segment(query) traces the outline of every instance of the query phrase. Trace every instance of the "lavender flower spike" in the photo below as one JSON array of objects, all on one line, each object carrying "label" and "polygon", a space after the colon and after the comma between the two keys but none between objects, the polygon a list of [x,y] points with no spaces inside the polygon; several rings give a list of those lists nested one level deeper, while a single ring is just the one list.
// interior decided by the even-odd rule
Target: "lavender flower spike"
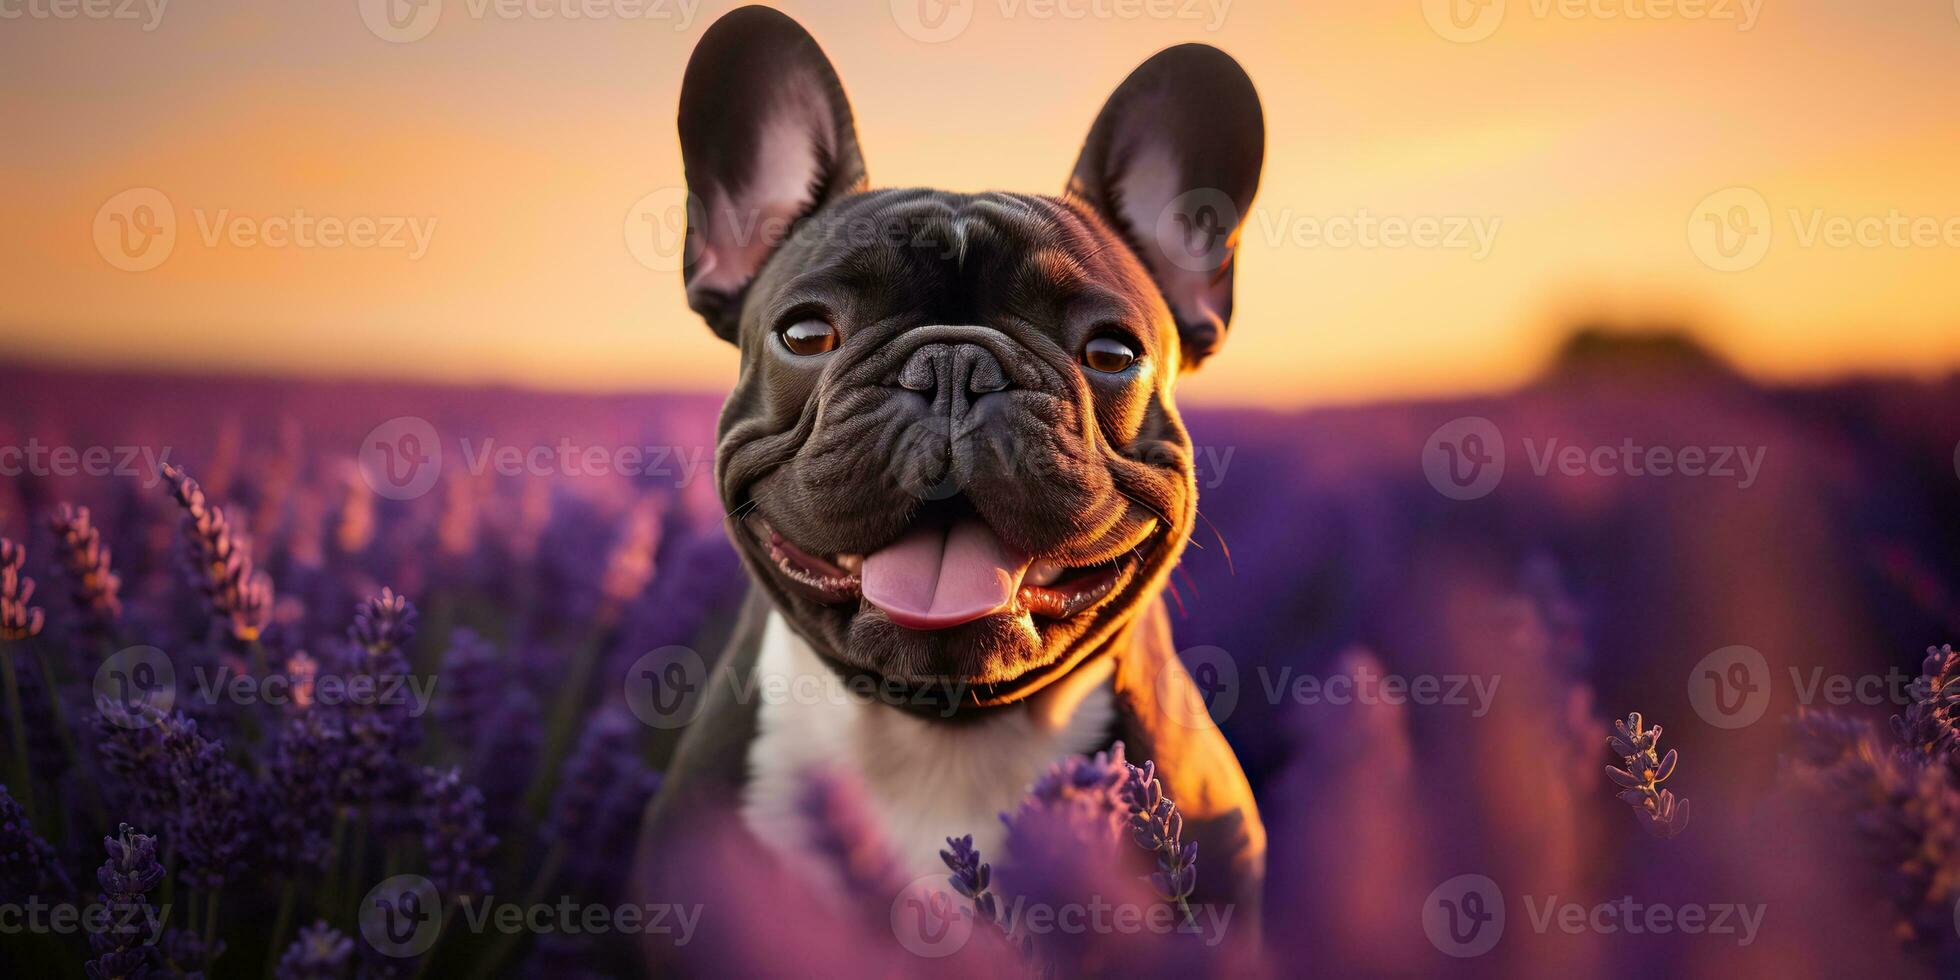
[{"label": "lavender flower spike", "polygon": [[110,928],[89,934],[90,945],[96,956],[84,965],[89,980],[142,977],[158,966],[157,951],[140,929],[152,919],[146,895],[163,880],[166,871],[157,858],[155,837],[139,833],[126,823],[119,826],[118,836],[103,839],[109,858],[96,873],[103,892],[103,905],[111,911]]},{"label": "lavender flower spike", "polygon": [[319,921],[301,930],[298,937],[283,954],[274,973],[276,980],[339,980],[346,977],[354,946],[353,941],[323,921]]},{"label": "lavender flower spike", "polygon": [[1960,747],[1960,655],[1949,645],[1928,648],[1921,673],[1906,689],[1911,701],[1902,716],[1893,716],[1893,729],[1902,742],[1927,757],[1947,760],[1950,767],[1960,774],[1960,758],[1955,757],[1955,750]]},{"label": "lavender flower spike", "polygon": [[990,890],[991,878],[991,865],[981,862],[979,852],[974,846],[971,834],[958,839],[946,837],[950,850],[939,851],[941,858],[951,872],[950,879],[955,890],[962,896],[973,902],[976,913],[984,921],[999,922],[997,898]]},{"label": "lavender flower spike", "polygon": [[170,484],[172,495],[186,512],[185,535],[190,547],[194,579],[214,619],[227,621],[232,638],[245,642],[256,641],[270,620],[272,610],[272,588],[270,578],[255,570],[248,545],[230,525],[222,508],[210,503],[198,483],[172,464],[163,464],[162,475]]},{"label": "lavender flower spike", "polygon": [[492,885],[484,863],[498,840],[484,829],[484,799],[479,789],[461,782],[457,769],[442,771],[425,767],[422,771],[421,796],[418,813],[423,826],[423,846],[429,865],[433,882],[441,894],[466,897],[486,894]]},{"label": "lavender flower spike", "polygon": [[59,540],[62,564],[68,577],[75,607],[84,614],[89,629],[96,635],[106,634],[121,617],[120,580],[111,567],[110,554],[87,508],[63,504],[50,523]]},{"label": "lavender flower spike", "polygon": [[403,654],[415,635],[418,613],[408,599],[385,586],[379,595],[370,597],[357,608],[348,635],[372,657],[378,658],[390,653]]},{"label": "lavender flower spike", "polygon": [[1609,738],[1609,746],[1623,757],[1625,768],[1606,767],[1606,772],[1622,789],[1617,797],[1631,806],[1642,827],[1657,838],[1668,839],[1677,836],[1688,824],[1690,813],[1689,800],[1677,799],[1671,791],[1658,789],[1658,785],[1672,775],[1678,761],[1677,751],[1669,750],[1664,757],[1659,755],[1656,748],[1662,729],[1658,726],[1643,731],[1641,713],[1633,712],[1623,721],[1615,721],[1617,734]]},{"label": "lavender flower spike", "polygon": [[1154,762],[1147,760],[1142,768],[1126,763],[1127,777],[1119,791],[1130,812],[1129,827],[1138,846],[1157,855],[1157,871],[1151,875],[1152,885],[1165,900],[1175,905],[1188,922],[1192,918],[1188,900],[1195,890],[1197,841],[1181,842],[1182,817],[1174,802],[1163,795],[1161,783],[1156,779]]},{"label": "lavender flower spike", "polygon": [[8,900],[33,895],[44,895],[43,889],[52,885],[63,897],[74,892],[71,882],[61,868],[51,847],[31,826],[25,811],[4,786],[0,784],[0,896]]},{"label": "lavender flower spike", "polygon": [[38,635],[43,627],[44,615],[41,609],[30,606],[35,586],[35,581],[20,574],[25,561],[25,548],[9,539],[0,538],[0,640],[24,640]]}]

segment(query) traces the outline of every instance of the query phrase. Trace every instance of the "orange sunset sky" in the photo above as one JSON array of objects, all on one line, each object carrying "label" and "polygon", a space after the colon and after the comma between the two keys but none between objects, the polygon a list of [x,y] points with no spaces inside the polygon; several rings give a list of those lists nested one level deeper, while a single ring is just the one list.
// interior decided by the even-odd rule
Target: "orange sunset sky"
[{"label": "orange sunset sky", "polygon": [[[851,95],[874,184],[1058,191],[1100,102],[1134,65],[1162,46],[1199,39],[1233,53],[1261,89],[1269,131],[1265,177],[1242,248],[1234,341],[1184,388],[1186,400],[1287,406],[1500,389],[1529,377],[1572,319],[1689,320],[1725,355],[1763,378],[1804,379],[1872,371],[1934,376],[1960,365],[1960,23],[1955,0],[1454,0],[1287,0],[785,0],[831,55]],[[0,219],[0,359],[135,367],[423,378],[595,390],[725,388],[736,362],[685,307],[677,271],[627,242],[641,209],[670,199],[682,176],[673,125],[680,75],[701,30],[733,5],[688,0],[370,0],[134,0],[131,20],[55,16],[63,0],[0,0]],[[111,200],[140,187],[158,192],[174,212],[175,244],[153,269],[117,267]],[[401,225],[403,248],[276,247],[233,232],[298,214]],[[1340,231],[1367,216],[1462,229],[1461,248],[1352,242]]]}]

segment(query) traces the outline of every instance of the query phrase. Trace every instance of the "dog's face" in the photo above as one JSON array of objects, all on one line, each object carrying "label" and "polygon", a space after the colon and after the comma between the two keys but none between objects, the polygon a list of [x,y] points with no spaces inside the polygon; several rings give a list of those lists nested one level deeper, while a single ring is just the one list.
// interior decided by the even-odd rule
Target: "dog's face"
[{"label": "dog's face", "polygon": [[1229,320],[1234,233],[1256,186],[1264,129],[1250,82],[1232,60],[1205,46],[1174,47],[1144,65],[1120,88],[1096,122],[1065,197],[865,189],[864,165],[842,89],[814,41],[784,15],[746,7],[714,24],[695,52],[682,90],[681,135],[691,193],[686,272],[690,303],[741,350],[741,374],[721,421],[716,473],[735,539],[751,571],[803,636],[834,665],[898,683],[956,688],[970,704],[1018,699],[1096,651],[1162,588],[1197,515],[1190,444],[1171,397],[1179,376],[1220,346]]}]

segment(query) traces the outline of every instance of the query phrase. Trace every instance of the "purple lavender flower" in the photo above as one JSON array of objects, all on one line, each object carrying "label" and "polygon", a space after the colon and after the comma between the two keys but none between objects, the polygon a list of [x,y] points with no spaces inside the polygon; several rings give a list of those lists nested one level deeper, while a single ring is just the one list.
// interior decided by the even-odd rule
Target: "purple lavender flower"
[{"label": "purple lavender flower", "polygon": [[[408,761],[421,742],[421,728],[406,698],[379,704],[376,697],[338,704],[336,716],[345,740],[346,755],[335,792],[336,803],[358,806],[380,801],[403,807],[412,801],[414,782]],[[418,616],[413,604],[386,587],[358,607],[345,644],[334,659],[350,682],[355,677],[371,678],[376,695],[399,690],[410,669],[404,647],[413,637]]]},{"label": "purple lavender flower", "polygon": [[89,980],[115,980],[144,977],[159,964],[156,948],[147,943],[134,924],[150,922],[151,916],[147,895],[165,877],[165,869],[156,857],[156,838],[139,833],[126,823],[120,825],[117,836],[103,839],[109,858],[98,870],[97,879],[103,893],[102,902],[110,910],[109,929],[90,933],[89,942],[96,956],[84,965]]},{"label": "purple lavender flower", "polygon": [[440,733],[451,744],[469,747],[480,744],[499,707],[499,697],[509,680],[494,646],[471,630],[459,627],[452,632],[449,647],[442,660],[442,687],[434,705]]},{"label": "purple lavender flower", "polygon": [[897,860],[892,852],[874,812],[869,807],[860,784],[829,773],[816,773],[805,776],[798,805],[808,828],[811,853],[840,877],[845,893],[868,910],[889,902],[901,889],[903,881]]},{"label": "purple lavender flower", "polygon": [[6,538],[0,538],[0,640],[23,640],[36,636],[41,632],[44,622],[44,612],[30,604],[34,593],[35,582],[21,574],[26,555],[24,547]]},{"label": "purple lavender flower", "polygon": [[1157,868],[1150,877],[1152,885],[1164,900],[1176,906],[1188,922],[1191,918],[1188,901],[1195,889],[1197,841],[1181,842],[1182,817],[1173,801],[1164,796],[1161,783],[1155,776],[1154,762],[1147,760],[1142,768],[1126,764],[1126,777],[1119,792],[1129,812],[1128,826],[1135,844],[1156,856]]},{"label": "purple lavender flower", "polygon": [[50,523],[59,541],[61,561],[69,580],[70,589],[76,609],[82,612],[88,633],[98,637],[109,635],[123,613],[120,597],[121,578],[112,570],[109,551],[93,522],[88,508],[63,504]]},{"label": "purple lavender flower", "polygon": [[596,899],[609,898],[624,873],[616,855],[630,849],[646,804],[659,785],[659,778],[640,761],[635,743],[637,723],[625,710],[613,705],[593,715],[566,761],[543,832],[546,842],[563,853],[566,880]]},{"label": "purple lavender flower", "polygon": [[215,939],[208,944],[198,933],[188,929],[167,929],[155,945],[163,964],[163,975],[178,980],[203,980],[205,965],[220,957],[227,947],[222,940]]},{"label": "purple lavender flower", "polygon": [[1091,756],[1074,756],[1054,764],[1036,780],[1014,813],[1001,815],[1008,830],[1008,849],[1024,860],[1039,862],[1038,855],[1054,848],[1069,849],[1086,844],[1113,849],[1126,822],[1127,808],[1120,794],[1127,770],[1123,744],[1117,741],[1111,749]]},{"label": "purple lavender flower", "polygon": [[1919,676],[1908,686],[1907,693],[1911,700],[1903,715],[1892,718],[1893,730],[1904,744],[1925,756],[1943,762],[1960,774],[1960,754],[1956,754],[1956,748],[1960,748],[1960,656],[1950,644],[1939,647],[1929,647]]},{"label": "purple lavender flower", "polygon": [[950,837],[946,838],[950,850],[940,850],[940,857],[949,869],[951,882],[957,893],[971,901],[978,916],[985,921],[996,923],[1000,921],[996,896],[990,891],[992,876],[991,866],[981,861],[980,855],[973,843],[973,837],[969,834],[957,839]]},{"label": "purple lavender flower", "polygon": [[162,746],[171,781],[178,788],[178,810],[170,825],[170,835],[180,863],[180,878],[193,889],[216,889],[239,877],[254,838],[253,818],[258,800],[257,788],[238,766],[225,757],[223,744],[200,736],[195,722],[179,713],[162,724]]},{"label": "purple lavender flower", "polygon": [[477,789],[462,782],[456,768],[445,771],[423,768],[421,782],[421,800],[417,808],[423,827],[422,841],[432,880],[439,892],[446,896],[471,897],[489,892],[491,881],[483,863],[497,843],[497,838],[484,829],[483,796]]},{"label": "purple lavender flower", "polygon": [[254,570],[249,544],[230,525],[222,508],[210,503],[198,483],[173,464],[164,464],[162,474],[171,485],[171,493],[185,512],[185,538],[189,546],[193,578],[213,619],[227,623],[231,637],[242,642],[256,641],[270,621],[273,598],[270,578]]},{"label": "purple lavender flower", "polygon": [[1668,839],[1679,835],[1690,820],[1690,803],[1685,799],[1677,800],[1672,791],[1657,788],[1675,772],[1679,753],[1670,749],[1664,757],[1658,754],[1657,744],[1662,732],[1661,726],[1643,730],[1641,713],[1633,712],[1623,721],[1615,720],[1616,735],[1608,737],[1611,748],[1623,757],[1625,768],[1605,767],[1609,777],[1622,788],[1617,797],[1631,806],[1642,828],[1657,838]]},{"label": "purple lavender flower", "polygon": [[275,971],[276,980],[343,980],[347,975],[354,949],[353,941],[323,921],[317,921],[312,925],[302,928],[298,936],[281,957]]},{"label": "purple lavender flower", "polygon": [[384,586],[379,595],[368,598],[356,610],[349,635],[369,656],[375,659],[405,657],[405,651],[415,634],[418,617],[417,611],[407,598]]},{"label": "purple lavender flower", "polygon": [[486,798],[489,826],[502,837],[517,833],[524,798],[535,773],[542,737],[539,707],[535,696],[521,686],[513,686],[505,691],[478,743],[464,746],[471,756],[469,770],[472,782],[480,788]]},{"label": "purple lavender flower", "polygon": [[1960,791],[1946,765],[1934,764],[1913,747],[1903,748],[1884,742],[1871,724],[1826,712],[1802,711],[1792,726],[1800,748],[1787,762],[1800,784],[1809,787],[1819,799],[1850,817],[1850,826],[1867,858],[1878,868],[1896,908],[1901,935],[1928,948],[1952,947],[1954,903],[1960,898]]},{"label": "purple lavender flower", "polygon": [[267,854],[272,864],[289,872],[324,869],[331,853],[329,830],[333,808],[333,793],[346,757],[344,734],[322,710],[307,710],[288,720],[280,733],[267,768]]},{"label": "purple lavender flower", "polygon": [[9,898],[42,895],[50,886],[63,896],[74,893],[73,884],[58,864],[52,848],[33,828],[24,809],[4,785],[0,785],[0,886],[4,886]]},{"label": "purple lavender flower", "polygon": [[169,760],[163,746],[163,727],[167,718],[157,707],[146,702],[126,704],[104,697],[98,699],[95,720],[96,749],[104,767],[130,791],[130,805],[144,821],[154,825],[165,824],[176,809],[178,789],[172,779]]}]

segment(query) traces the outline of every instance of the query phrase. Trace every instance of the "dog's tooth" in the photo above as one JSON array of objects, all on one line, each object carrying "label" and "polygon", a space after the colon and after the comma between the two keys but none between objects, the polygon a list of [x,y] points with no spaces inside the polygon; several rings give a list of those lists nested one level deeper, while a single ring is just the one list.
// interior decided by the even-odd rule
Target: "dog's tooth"
[{"label": "dog's tooth", "polygon": [[1027,573],[1024,581],[1028,584],[1039,586],[1044,586],[1052,585],[1061,575],[1065,571],[1065,567],[1055,562],[1045,559],[1035,562]]},{"label": "dog's tooth", "polygon": [[860,572],[864,558],[859,554],[847,554],[838,554],[835,559],[835,564],[846,571],[855,574]]}]

